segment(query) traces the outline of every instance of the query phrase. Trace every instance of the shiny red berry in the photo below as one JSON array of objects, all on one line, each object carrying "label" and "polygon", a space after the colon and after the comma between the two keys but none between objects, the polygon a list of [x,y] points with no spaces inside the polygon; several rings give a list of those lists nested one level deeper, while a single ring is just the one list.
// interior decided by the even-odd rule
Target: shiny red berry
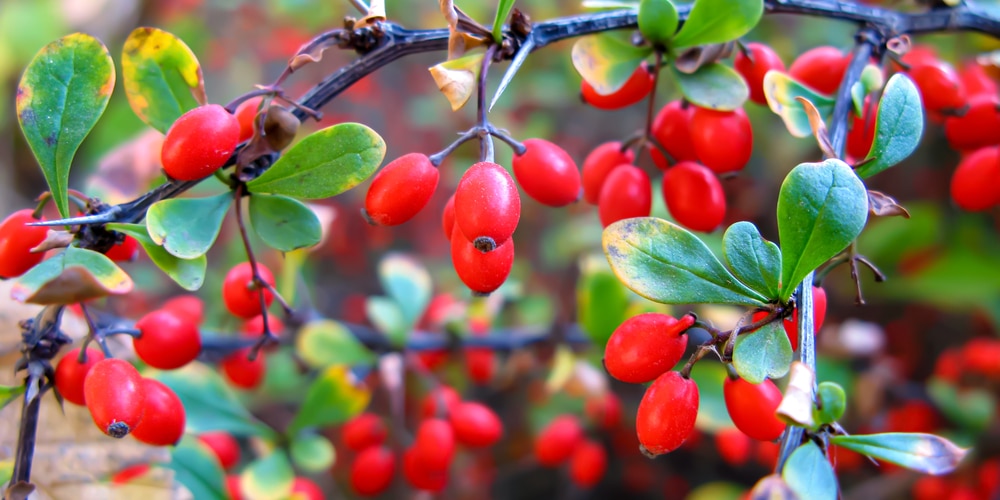
[{"label": "shiny red berry", "polygon": [[920,92],[925,109],[930,112],[935,113],[948,109],[958,109],[964,106],[967,98],[966,93],[958,74],[950,64],[942,61],[935,61],[934,63],[912,66],[908,73]]},{"label": "shiny red berry", "polygon": [[753,145],[753,131],[745,111],[741,108],[731,111],[719,111],[695,106],[691,118],[691,139],[696,153],[701,163],[716,173],[727,173],[743,169],[751,157]]},{"label": "shiny red berry", "polygon": [[[825,318],[827,307],[827,298],[824,288],[813,286],[813,293],[814,329],[814,334],[818,335],[821,330]],[[798,349],[798,309],[796,308],[793,312],[792,316],[783,320],[783,326],[790,341],[793,351]]]},{"label": "shiny red berry", "polygon": [[873,102],[870,96],[865,98],[863,109],[865,114],[861,117],[856,116],[852,109],[851,115],[851,125],[847,136],[846,145],[846,150],[849,155],[858,161],[866,158],[872,146],[874,140],[876,129],[876,121],[878,109],[878,101]]},{"label": "shiny red berry", "polygon": [[471,348],[465,348],[464,353],[466,371],[471,381],[477,384],[487,384],[492,380],[496,369],[496,360],[493,350],[489,348]]},{"label": "shiny red berry", "polygon": [[539,433],[535,440],[534,447],[534,454],[537,460],[541,465],[549,467],[557,467],[568,461],[576,448],[584,441],[584,431],[577,417],[569,414],[564,414],[556,417]]},{"label": "shiny red berry", "polygon": [[91,368],[84,381],[84,396],[87,406],[96,425],[107,435],[118,438],[124,437],[134,430],[141,421],[145,407],[145,389],[140,375],[133,365],[121,359],[111,358],[99,361]]},{"label": "shiny red berry", "polygon": [[448,468],[440,469],[435,469],[428,467],[428,463],[422,462],[418,447],[414,445],[407,449],[403,455],[403,475],[407,482],[415,489],[430,492],[441,492],[447,485],[449,473]]},{"label": "shiny red berry", "polygon": [[751,42],[744,46],[748,54],[738,51],[734,60],[734,69],[741,74],[749,88],[749,97],[752,101],[762,105],[767,105],[763,87],[763,81],[767,72],[771,70],[785,71],[785,64],[773,49],[768,45],[755,42]]},{"label": "shiny red berry", "polygon": [[488,251],[499,246],[508,241],[515,230],[519,221],[521,208],[520,198],[516,185],[506,170],[498,164],[490,162],[480,162],[471,166],[461,178],[455,192],[455,223],[468,240],[477,243],[477,248]]},{"label": "shiny red berry", "polygon": [[[243,262],[233,267],[227,274],[224,281],[222,291],[224,303],[229,311],[236,316],[246,319],[250,319],[262,313],[260,298],[260,291],[254,284],[252,267],[249,262]],[[274,287],[274,278],[270,270],[264,264],[257,262],[258,271],[263,281]],[[269,307],[273,299],[273,293],[266,287],[263,291],[265,307]]]},{"label": "shiny red berry", "polygon": [[291,500],[325,500],[326,497],[322,489],[314,482],[304,477],[296,477],[293,482],[291,490]]},{"label": "shiny red berry", "polygon": [[660,109],[654,120],[652,127],[652,133],[657,142],[662,146],[675,162],[690,161],[698,161],[698,156],[692,140],[691,119],[695,107],[678,100],[668,103]]},{"label": "shiny red berry", "polygon": [[692,162],[683,162],[672,167],[664,174],[663,187],[664,200],[671,215],[677,223],[693,231],[710,232],[716,229],[723,222],[726,212],[726,202],[724,190],[715,173],[702,165]]},{"label": "shiny red berry", "polygon": [[385,441],[387,436],[387,430],[385,425],[380,416],[373,413],[365,412],[356,416],[344,424],[341,430],[342,438],[345,445],[350,449],[356,451],[361,451],[370,447],[382,445]]},{"label": "shiny red berry", "polygon": [[212,431],[203,433],[198,436],[198,440],[209,448],[218,459],[223,469],[228,470],[235,466],[239,461],[241,453],[239,444],[235,437],[229,433],[224,431]]},{"label": "shiny red berry", "polygon": [[608,176],[602,188],[598,204],[599,217],[603,227],[607,227],[615,222],[629,218],[650,216],[652,206],[652,189],[650,179],[646,172],[633,165],[622,165],[614,168]]},{"label": "shiny red berry", "polygon": [[411,219],[425,207],[435,192],[439,179],[439,171],[425,154],[411,153],[398,158],[384,166],[374,178],[367,193],[364,211],[367,220],[374,225],[392,226],[401,224]]},{"label": "shiny red berry", "polygon": [[220,365],[227,379],[235,386],[247,390],[256,388],[263,381],[266,369],[265,358],[264,352],[259,352],[256,358],[252,361],[248,358],[251,348],[247,347],[238,350],[229,355],[222,360]]},{"label": "shiny red berry", "polygon": [[191,323],[200,327],[204,317],[204,303],[198,296],[190,294],[176,296],[163,303],[160,309],[170,311],[180,317],[185,318]]},{"label": "shiny red berry", "polygon": [[147,314],[134,325],[141,334],[133,339],[134,348],[139,358],[152,367],[166,370],[180,368],[195,359],[201,351],[201,338],[198,328],[186,318],[179,316],[168,310],[159,309]]},{"label": "shiny red berry", "polygon": [[40,226],[29,226],[25,224],[39,222],[44,219],[36,219],[32,216],[33,210],[29,209],[21,209],[10,215],[0,223],[0,277],[5,279],[17,277],[23,274],[43,260],[46,253],[42,252],[33,253],[29,251],[44,241],[48,233],[48,228]]},{"label": "shiny red berry", "polygon": [[969,98],[976,95],[997,95],[999,90],[996,81],[988,74],[983,66],[975,62],[967,62],[959,71],[959,76],[962,86],[964,87]]},{"label": "shiny red berry", "polygon": [[145,393],[143,417],[131,434],[140,442],[157,446],[177,445],[183,435],[186,419],[185,409],[180,399],[173,390],[158,380],[147,378],[142,378],[142,389]]},{"label": "shiny red berry", "polygon": [[571,458],[570,469],[570,477],[576,485],[582,488],[591,488],[599,483],[603,477],[606,471],[608,462],[607,454],[603,446],[593,441],[585,440],[575,449]]},{"label": "shiny red berry", "polygon": [[438,418],[431,418],[421,422],[418,428],[412,448],[414,455],[424,469],[431,471],[447,471],[455,452],[455,433],[450,423],[446,420]]},{"label": "shiny red berry", "polygon": [[597,426],[606,430],[612,429],[618,426],[622,417],[622,405],[621,401],[615,393],[609,391],[597,396],[588,398],[585,404],[585,413],[589,420]]},{"label": "shiny red berry", "polygon": [[[264,334],[264,324],[263,315],[258,315],[244,322],[242,332],[244,337],[255,337]],[[272,335],[279,336],[284,332],[285,326],[283,322],[274,314],[268,314],[267,319],[268,329]]]},{"label": "shiny red berry", "polygon": [[553,143],[543,139],[532,138],[522,142],[526,149],[523,155],[514,154],[512,161],[512,168],[518,183],[530,197],[545,205],[553,207],[561,207],[577,201],[581,194],[581,175],[576,163],[565,150]]},{"label": "shiny red berry", "polygon": [[968,102],[969,110],[962,116],[956,116],[948,117],[945,121],[945,135],[951,147],[957,150],[971,150],[1000,144],[1000,97],[994,95],[978,94],[969,98]]},{"label": "shiny red berry", "polygon": [[732,379],[727,377],[724,383],[724,398],[729,415],[738,429],[750,437],[762,441],[772,441],[778,438],[785,429],[786,424],[777,417],[775,412],[782,399],[782,394],[775,384],[769,379],[764,380],[761,384],[753,384],[740,378]]},{"label": "shiny red berry", "polygon": [[461,228],[456,223],[451,240],[451,254],[453,266],[462,282],[473,291],[480,294],[487,294],[493,292],[505,282],[511,271],[514,259],[514,241],[509,238],[493,250],[485,253],[476,248],[475,244],[463,235]]},{"label": "shiny red berry", "polygon": [[234,114],[239,124],[239,142],[243,142],[248,140],[253,136],[255,126],[254,122],[260,109],[263,96],[258,96],[249,99],[240,104],[237,108]]},{"label": "shiny red berry", "polygon": [[80,348],[74,348],[65,354],[60,360],[55,369],[55,388],[66,401],[81,406],[85,406],[84,382],[88,373],[97,363],[105,358],[104,354],[98,349],[86,348],[86,356],[83,364],[79,360]]},{"label": "shiny red berry", "polygon": [[612,170],[620,165],[633,164],[635,156],[631,149],[621,150],[622,143],[616,141],[604,143],[595,148],[585,159],[582,168],[582,182],[585,202],[595,205],[598,204],[600,192],[608,176]]},{"label": "shiny red berry", "polygon": [[356,493],[363,496],[375,496],[381,494],[391,485],[395,468],[395,457],[392,451],[383,446],[368,448],[359,453],[351,465],[350,478],[351,485]]},{"label": "shiny red berry", "polygon": [[685,351],[688,339],[685,331],[694,324],[694,316],[686,315],[679,319],[660,313],[644,313],[632,317],[624,321],[612,334],[605,347],[604,364],[609,373],[618,380],[629,383],[643,383],[651,381],[670,370],[679,362]]},{"label": "shiny red berry", "polygon": [[952,175],[950,186],[951,199],[962,209],[968,211],[983,211],[1000,204],[1000,147],[993,146],[979,149],[967,155],[962,159]]},{"label": "shiny red berry", "polygon": [[679,448],[693,432],[699,406],[699,395],[697,386],[694,380],[685,378],[675,371],[668,371],[656,379],[647,389],[639,405],[636,420],[637,437],[647,452],[653,455],[665,454]]},{"label": "shiny red berry", "polygon": [[454,204],[455,196],[453,193],[447,201],[442,213],[442,226],[446,238],[450,241],[451,236],[455,225],[455,211]]},{"label": "shiny red berry", "polygon": [[639,65],[623,86],[613,93],[605,95],[599,93],[589,84],[584,80],[581,85],[581,95],[585,102],[599,109],[611,110],[623,108],[639,102],[649,94],[654,84],[653,74],[643,65]]},{"label": "shiny red berry", "polygon": [[161,163],[169,178],[184,181],[198,180],[208,176],[224,165],[234,152],[240,138],[240,121],[222,106],[215,104],[208,104],[190,110],[177,119],[166,133],[161,150]]},{"label": "shiny red berry", "polygon": [[831,46],[820,46],[807,51],[798,56],[787,71],[791,77],[822,94],[831,95],[836,92],[845,73],[850,60],[850,55],[845,56],[840,50]]},{"label": "shiny red berry", "polygon": [[715,443],[716,449],[724,461],[730,465],[738,467],[744,465],[750,458],[753,451],[753,441],[744,433],[740,429],[728,428],[720,431],[715,435]]},{"label": "shiny red berry", "polygon": [[488,447],[496,443],[502,435],[503,427],[499,418],[493,410],[486,406],[476,402],[464,402],[456,405],[450,411],[449,420],[454,430],[456,439],[459,443],[471,447]]}]

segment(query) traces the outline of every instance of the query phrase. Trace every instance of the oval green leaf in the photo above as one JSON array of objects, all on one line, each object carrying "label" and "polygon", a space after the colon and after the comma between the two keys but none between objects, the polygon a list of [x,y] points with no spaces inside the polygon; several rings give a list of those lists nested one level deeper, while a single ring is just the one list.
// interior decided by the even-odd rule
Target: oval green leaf
[{"label": "oval green leaf", "polygon": [[574,45],[571,52],[571,58],[574,66],[583,79],[592,86],[598,94],[606,95],[616,92],[627,82],[641,62],[652,53],[652,47],[637,47],[632,44],[628,33],[613,31],[582,37]]},{"label": "oval green leaf", "polygon": [[262,175],[247,184],[251,192],[287,195],[302,199],[318,199],[332,197],[354,187],[369,177],[380,166],[385,154],[386,146],[382,138],[371,128],[357,123],[342,123],[321,130],[307,136],[285,153]]},{"label": "oval green leaf", "polygon": [[611,272],[602,269],[586,273],[579,282],[577,292],[577,302],[578,320],[582,329],[596,345],[605,345],[614,331],[625,319],[625,311],[629,304],[629,299],[627,290]]},{"label": "oval green leaf", "polygon": [[866,188],[850,167],[841,160],[829,159],[819,163],[804,163],[797,166],[788,174],[781,186],[777,207],[778,228],[782,255],[782,286],[781,301],[787,301],[796,287],[806,275],[847,247],[860,234],[866,223],[868,212],[868,200]]},{"label": "oval green leaf", "polygon": [[937,475],[947,474],[955,469],[969,451],[959,447],[945,438],[931,434],[915,433],[884,433],[867,435],[832,436],[831,443],[877,459],[885,461],[923,473]]},{"label": "oval green leaf", "polygon": [[716,62],[699,67],[695,72],[690,74],[679,71],[676,67],[671,66],[671,71],[681,91],[686,99],[697,106],[722,111],[732,111],[741,107],[749,96],[749,91],[746,83],[736,71],[726,65]]},{"label": "oval green leaf", "polygon": [[162,200],[152,205],[147,212],[146,221],[148,233],[152,240],[172,255],[182,259],[192,259],[205,255],[217,239],[225,216],[233,200],[232,194],[227,192],[215,196],[200,198],[177,198]]},{"label": "oval green leaf", "polygon": [[817,407],[814,418],[817,424],[831,424],[838,421],[842,417],[846,410],[846,394],[843,388],[839,385],[833,382],[826,381],[819,384],[816,391]]},{"label": "oval green leaf", "polygon": [[964,429],[977,433],[983,432],[993,423],[996,416],[997,408],[996,399],[991,391],[981,388],[962,387],[961,391],[954,385],[938,377],[932,377],[927,384],[928,395],[939,410],[952,422]]},{"label": "oval green leaf", "polygon": [[247,466],[240,476],[240,487],[245,497],[257,500],[283,500],[289,497],[294,482],[295,474],[289,459],[283,450],[279,449],[262,458],[256,460]]},{"label": "oval green leaf", "polygon": [[61,217],[70,217],[67,189],[73,156],[105,110],[113,90],[116,77],[114,65],[108,50],[97,38],[81,33],[74,33],[48,44],[37,53],[26,68],[17,87],[16,110],[20,127],[42,171]]},{"label": "oval green leaf", "polygon": [[895,165],[909,156],[918,146],[922,137],[924,121],[922,100],[918,90],[910,78],[903,73],[897,73],[889,79],[880,100],[876,119],[874,140],[866,159],[872,160],[859,166],[856,171],[857,175],[863,178],[867,178]]},{"label": "oval green leaf", "polygon": [[763,91],[769,107],[773,112],[781,117],[791,135],[801,138],[812,136],[812,131],[807,114],[802,103],[795,98],[800,97],[805,98],[813,104],[824,118],[832,114],[834,101],[831,97],[820,94],[795,80],[786,73],[776,70],[770,70],[765,76],[763,83]]},{"label": "oval green leaf", "polygon": [[769,298],[778,298],[780,291],[779,285],[781,272],[781,252],[776,244],[763,238],[754,223],[743,221],[730,226],[723,235],[723,259],[731,272],[742,282],[759,293]]},{"label": "oval green leaf", "polygon": [[309,473],[320,473],[328,470],[333,466],[336,456],[334,447],[326,437],[309,433],[303,433],[296,437],[290,445],[290,455],[295,465]]},{"label": "oval green leaf", "polygon": [[638,24],[641,35],[648,41],[655,44],[664,45],[670,41],[677,30],[679,19],[677,11],[671,0],[642,0],[639,5]]},{"label": "oval green leaf", "polygon": [[289,428],[289,432],[297,432],[309,427],[318,427],[338,424],[346,421],[360,413],[368,406],[372,395],[365,385],[358,384],[346,366],[337,365],[328,368],[320,374],[310,386],[305,399]]},{"label": "oval green leaf", "polygon": [[605,229],[602,239],[604,249],[615,275],[629,288],[649,300],[669,304],[731,304],[751,306],[760,306],[767,302],[767,298],[742,284],[723,266],[707,246],[696,236],[682,227],[662,219],[648,217],[628,219],[614,223]]},{"label": "oval green leaf", "polygon": [[296,338],[296,351],[305,363],[314,368],[325,368],[332,365],[346,365],[369,364],[375,362],[376,356],[357,340],[347,328],[337,321],[324,319],[310,322],[302,327],[299,331]]},{"label": "oval green leaf", "polygon": [[171,33],[153,27],[139,27],[132,31],[124,43],[122,58],[123,84],[129,103],[133,111],[142,121],[165,134],[174,122],[184,113],[207,102],[201,68],[196,56],[184,42]]},{"label": "oval green leaf", "polygon": [[401,254],[389,254],[379,262],[378,271],[379,280],[387,295],[395,301],[401,312],[408,331],[421,317],[430,301],[432,292],[432,285],[431,276],[421,262],[413,257]]},{"label": "oval green leaf", "polygon": [[728,42],[743,36],[756,26],[763,14],[763,0],[695,0],[688,17],[673,40],[673,48],[679,48]]},{"label": "oval green leaf", "polygon": [[811,500],[837,500],[839,487],[836,475],[830,463],[821,449],[814,442],[809,441],[797,448],[789,457],[782,471],[782,478],[789,487],[801,498],[807,498]]},{"label": "oval green leaf", "polygon": [[174,479],[191,492],[193,498],[212,500],[225,500],[230,498],[225,485],[225,473],[220,464],[218,459],[209,448],[193,436],[188,435],[183,437],[180,443],[171,449],[170,453],[171,461],[164,466],[174,471]]},{"label": "oval green leaf", "polygon": [[146,252],[152,262],[170,278],[185,290],[194,291],[200,289],[204,282],[207,266],[207,258],[203,255],[193,259],[182,259],[170,254],[162,247],[156,244],[149,236],[146,226],[141,224],[124,224],[114,223],[107,225],[107,228],[124,233],[136,239]]},{"label": "oval green leaf", "polygon": [[126,294],[132,290],[133,282],[129,275],[103,254],[90,250],[67,246],[65,250],[41,262],[19,278],[11,287],[11,297],[20,302],[46,305],[69,304],[114,295]]},{"label": "oval green leaf", "polygon": [[254,230],[264,243],[282,252],[288,252],[301,248],[311,247],[319,243],[322,237],[322,229],[318,217],[308,206],[292,198],[276,195],[254,194],[249,199],[249,215]]},{"label": "oval green leaf", "polygon": [[403,347],[409,335],[410,326],[400,305],[393,298],[382,296],[369,296],[366,302],[366,313],[368,318],[377,329],[388,337],[391,343],[398,347]]},{"label": "oval green leaf", "polygon": [[788,373],[793,356],[790,340],[784,330],[780,320],[770,323],[751,333],[742,334],[737,337],[733,354],[733,365],[740,377],[754,384],[762,383],[766,378],[777,379]]}]

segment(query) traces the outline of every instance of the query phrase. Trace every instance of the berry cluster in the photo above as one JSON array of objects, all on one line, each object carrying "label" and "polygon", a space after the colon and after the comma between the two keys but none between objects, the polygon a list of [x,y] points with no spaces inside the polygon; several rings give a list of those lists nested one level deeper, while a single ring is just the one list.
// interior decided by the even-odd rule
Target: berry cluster
[{"label": "berry cluster", "polygon": [[534,445],[534,455],[538,463],[546,467],[560,467],[568,462],[570,476],[574,483],[581,488],[591,488],[603,478],[607,468],[607,452],[599,442],[586,438],[584,429],[580,421],[575,415],[564,414],[556,417],[545,426],[536,437]]}]

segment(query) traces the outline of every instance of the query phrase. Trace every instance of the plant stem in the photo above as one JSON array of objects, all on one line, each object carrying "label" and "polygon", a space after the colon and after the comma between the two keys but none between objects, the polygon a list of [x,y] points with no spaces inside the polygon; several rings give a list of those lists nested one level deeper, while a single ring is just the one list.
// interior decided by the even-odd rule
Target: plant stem
[{"label": "plant stem", "polygon": [[252,272],[254,285],[258,294],[261,310],[263,329],[263,334],[253,346],[249,354],[249,360],[255,360],[261,348],[270,341],[277,341],[277,337],[270,331],[268,317],[268,307],[264,292],[270,289],[274,296],[278,296],[277,290],[270,287],[260,276],[258,262],[252,248],[242,211],[242,200],[246,185],[241,183],[234,192],[235,200],[235,212],[238,226]]},{"label": "plant stem", "polygon": [[[14,466],[10,483],[12,485],[22,481],[26,483],[30,482],[31,471],[40,411],[41,393],[31,394],[31,390],[25,390],[24,401],[22,409]],[[40,384],[41,380],[31,373],[24,383],[29,387],[33,384]]]}]

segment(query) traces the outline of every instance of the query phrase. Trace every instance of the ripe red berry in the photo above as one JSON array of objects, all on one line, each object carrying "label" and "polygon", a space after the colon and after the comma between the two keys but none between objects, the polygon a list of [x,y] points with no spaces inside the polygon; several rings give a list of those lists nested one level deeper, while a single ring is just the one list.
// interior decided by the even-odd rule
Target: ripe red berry
[{"label": "ripe red berry", "polygon": [[[246,337],[255,337],[264,334],[264,324],[263,315],[258,315],[244,322],[242,334]],[[276,336],[280,336],[286,327],[281,320],[274,314],[268,314],[268,318],[267,322],[270,333]]]},{"label": "ripe red berry", "polygon": [[470,242],[478,242],[477,247],[486,251],[497,248],[509,239],[515,230],[519,221],[521,208],[519,193],[513,180],[504,168],[493,162],[480,162],[471,166],[461,178],[455,192],[455,224]]},{"label": "ripe red berry", "polygon": [[425,207],[435,192],[439,179],[439,171],[425,154],[411,153],[400,157],[384,166],[374,178],[367,193],[364,211],[367,220],[374,225],[392,226],[404,223],[411,219]]},{"label": "ripe red berry", "polygon": [[403,474],[408,483],[414,488],[418,490],[433,492],[440,492],[447,486],[448,478],[448,469],[434,469],[422,462],[417,446],[412,446],[403,453]]},{"label": "ripe red berry", "polygon": [[581,195],[581,177],[577,165],[565,150],[553,143],[543,139],[532,138],[522,141],[527,151],[522,155],[514,154],[512,161],[512,168],[518,183],[530,197],[547,206],[561,207],[577,201]]},{"label": "ripe red berry", "polygon": [[835,93],[839,86],[848,66],[850,55],[846,56],[838,49],[831,46],[820,46],[807,51],[798,56],[788,70],[789,76],[822,94],[830,95]]},{"label": "ripe red berry", "polygon": [[185,318],[178,316],[171,311],[160,309],[147,314],[134,325],[140,331],[140,335],[132,340],[137,356],[152,367],[166,370],[180,368],[196,358],[201,350],[201,338],[198,328]]},{"label": "ripe red berry", "polygon": [[589,398],[585,404],[585,413],[589,420],[597,426],[606,430],[610,430],[618,426],[621,420],[622,414],[622,403],[616,394],[610,391],[597,396]]},{"label": "ripe red berry", "polygon": [[594,205],[598,203],[601,190],[609,174],[614,168],[624,164],[633,164],[635,156],[631,149],[621,150],[622,143],[616,141],[604,143],[595,148],[585,159],[582,168],[582,182],[585,201]]},{"label": "ripe red berry", "polygon": [[158,380],[147,378],[142,378],[142,389],[145,393],[143,416],[138,425],[133,429],[132,434],[138,441],[157,446],[176,445],[180,440],[184,431],[186,416],[184,407],[180,399],[173,390]]},{"label": "ripe red berry", "polygon": [[455,449],[455,433],[448,421],[438,418],[431,418],[421,422],[417,431],[412,448],[412,452],[423,468],[430,471],[446,471],[450,465]]},{"label": "ripe red berry", "polygon": [[314,482],[304,477],[295,477],[291,490],[291,500],[325,500],[326,497],[322,489]]},{"label": "ripe red berry", "polygon": [[149,472],[151,468],[149,464],[143,463],[142,463],[129,466],[116,472],[110,479],[110,483],[114,485],[122,485],[127,484]]},{"label": "ripe red berry", "polygon": [[442,226],[446,238],[450,241],[451,236],[455,225],[455,210],[454,206],[455,200],[454,192],[447,201],[442,213]]},{"label": "ripe red berry", "polygon": [[463,402],[453,406],[450,412],[449,420],[454,430],[456,439],[459,443],[471,447],[487,447],[496,443],[502,435],[502,424],[498,416],[488,407],[476,402]]},{"label": "ripe red berry", "polygon": [[920,92],[925,109],[930,112],[935,113],[948,109],[958,109],[965,105],[967,95],[958,74],[950,64],[942,61],[936,61],[932,63],[912,66],[908,73]]},{"label": "ripe red berry", "polygon": [[667,170],[663,182],[663,195],[668,210],[677,223],[693,231],[712,232],[723,222],[726,212],[726,202],[724,190],[714,172],[699,164],[692,162],[682,162]]},{"label": "ripe red berry", "polygon": [[642,64],[635,69],[633,73],[623,86],[613,93],[606,95],[599,94],[589,83],[583,81],[581,85],[581,95],[585,102],[599,109],[611,110],[618,109],[637,103],[647,96],[653,88],[654,83],[653,74]]},{"label": "ripe red berry", "polygon": [[679,319],[660,313],[644,313],[632,317],[626,320],[613,332],[606,345],[604,357],[605,367],[614,378],[627,383],[643,383],[651,381],[670,370],[679,362],[687,346],[687,336],[685,331],[694,324],[694,316],[686,315]]},{"label": "ripe red berry", "polygon": [[629,218],[650,216],[652,206],[652,189],[650,179],[646,172],[633,165],[622,165],[613,169],[606,179],[599,198],[598,207],[599,216],[603,227],[607,227],[615,222]]},{"label": "ripe red berry", "polygon": [[356,451],[361,451],[370,447],[378,446],[383,444],[387,436],[387,430],[381,417],[373,413],[365,412],[356,416],[344,424],[341,430],[342,438],[345,445],[350,449]]},{"label": "ripe red berry", "polygon": [[692,141],[691,121],[694,110],[694,106],[689,105],[680,100],[676,100],[668,103],[661,108],[654,120],[652,127],[652,133],[657,142],[662,146],[675,162],[690,161],[698,161],[698,156]]},{"label": "ripe red berry", "polygon": [[[818,335],[825,319],[827,304],[826,292],[823,288],[814,286],[813,291],[814,329],[814,334]],[[792,346],[793,351],[798,349],[798,309],[796,309],[791,316],[783,321],[783,326]]]},{"label": "ripe red berry", "polygon": [[668,371],[656,379],[647,389],[639,405],[636,420],[637,437],[647,452],[653,455],[664,454],[679,448],[693,431],[699,407],[699,395],[697,386],[694,380],[685,378],[675,371]]},{"label": "ripe red berry", "polygon": [[864,113],[863,117],[856,117],[852,109],[851,116],[851,127],[848,133],[846,143],[846,150],[849,155],[857,160],[865,159],[871,149],[874,139],[876,129],[875,127],[878,108],[878,100],[873,103],[870,96],[865,98],[863,109]]},{"label": "ripe red berry", "polygon": [[945,121],[945,135],[951,147],[957,150],[971,150],[1000,144],[1000,96],[979,94],[969,98],[968,102],[969,110],[962,116],[950,116]]},{"label": "ripe red berry", "polygon": [[104,354],[98,349],[86,348],[86,358],[83,364],[79,362],[80,348],[74,348],[64,355],[60,360],[55,369],[55,388],[66,401],[81,406],[85,406],[84,382],[88,373],[97,363],[105,358]]},{"label": "ripe red berry", "polygon": [[177,119],[166,133],[161,150],[161,163],[169,178],[184,181],[198,180],[208,176],[224,165],[234,152],[240,137],[240,124],[238,119],[219,104],[208,104],[190,110]]},{"label": "ripe red berry", "polygon": [[203,433],[198,436],[198,440],[209,448],[218,459],[223,469],[228,470],[235,466],[239,461],[241,452],[239,444],[235,437],[227,432],[223,431],[212,431]]},{"label": "ripe red berry", "polygon": [[1000,147],[993,146],[981,148],[967,155],[962,159],[952,175],[950,186],[950,192],[952,200],[962,209],[968,211],[984,211],[1000,203]]},{"label": "ripe red berry", "polygon": [[539,434],[534,441],[534,454],[537,460],[542,466],[557,467],[568,461],[576,448],[584,441],[584,433],[579,421],[576,416],[568,414],[556,416]]},{"label": "ripe red berry", "polygon": [[395,457],[391,450],[383,446],[369,447],[358,454],[351,466],[350,479],[353,488],[356,493],[363,496],[376,496],[385,491],[391,485],[395,467]]},{"label": "ripe red berry", "polygon": [[496,365],[496,361],[493,350],[489,348],[465,348],[464,353],[466,371],[471,381],[477,384],[488,384],[493,378]]},{"label": "ripe red berry", "polygon": [[117,243],[104,253],[110,259],[116,262],[130,262],[136,260],[139,255],[139,243],[133,237],[126,235],[122,242]]},{"label": "ripe red berry", "polygon": [[248,140],[253,136],[254,130],[254,121],[256,118],[264,96],[258,96],[249,99],[240,104],[237,108],[234,114],[239,124],[239,142],[243,142]]},{"label": "ripe red berry", "polygon": [[740,170],[745,167],[751,156],[753,143],[753,131],[745,111],[741,108],[731,111],[720,111],[694,106],[690,121],[691,139],[695,151],[701,163],[717,173],[726,173]]},{"label": "ripe red berry", "polygon": [[751,42],[744,46],[750,57],[742,51],[738,51],[734,60],[734,69],[741,74],[749,88],[749,98],[758,104],[767,105],[763,89],[763,79],[769,70],[785,71],[785,64],[773,49],[768,45],[755,42]]},{"label": "ripe red berry", "polygon": [[998,91],[997,83],[992,79],[983,66],[975,62],[968,62],[962,66],[959,72],[959,78],[969,98],[973,96],[981,94],[988,95],[997,95]]},{"label": "ripe red berry", "polygon": [[606,472],[607,466],[607,454],[603,446],[593,441],[587,440],[576,447],[573,453],[570,465],[570,477],[580,488],[591,488],[600,482]]},{"label": "ripe red berry", "polygon": [[179,317],[184,318],[189,322],[197,326],[201,325],[204,315],[204,303],[198,296],[190,294],[186,294],[173,297],[162,304],[161,309],[170,311]]},{"label": "ripe red berry", "polygon": [[44,259],[45,252],[33,253],[29,251],[45,240],[49,228],[40,226],[29,226],[25,224],[39,222],[45,219],[35,219],[32,215],[33,211],[29,209],[21,209],[10,215],[0,223],[0,277],[5,279],[19,277]]},{"label": "ripe red berry", "polygon": [[724,383],[724,398],[729,415],[738,429],[750,437],[762,441],[771,441],[777,439],[785,429],[786,424],[777,417],[775,412],[782,399],[782,394],[775,384],[769,379],[764,380],[761,384],[753,384],[742,379],[732,379],[727,377]]},{"label": "ripe red berry", "polygon": [[423,419],[446,416],[452,411],[454,407],[461,403],[461,397],[455,389],[445,385],[441,385],[436,388],[426,395],[421,404],[421,410],[420,414]]},{"label": "ripe red berry", "polygon": [[230,474],[226,476],[226,489],[230,500],[244,500],[240,479],[240,475],[236,474]]},{"label": "ripe red berry", "polygon": [[744,465],[750,458],[753,451],[753,441],[745,434],[741,430],[733,428],[729,428],[719,431],[715,436],[715,443],[716,449],[724,461],[730,465],[738,467]]},{"label": "ripe red berry", "polygon": [[[225,278],[222,291],[224,303],[229,311],[236,316],[246,319],[262,314],[259,289],[254,286],[252,265],[248,262],[243,262],[230,269]],[[258,271],[263,281],[273,286],[274,280],[272,273],[264,264],[257,262]],[[274,298],[271,291],[265,288],[263,292],[265,305],[269,307]]]},{"label": "ripe red berry", "polygon": [[84,396],[87,406],[96,425],[106,434],[112,437],[123,438],[136,428],[142,419],[145,406],[145,389],[140,375],[133,365],[121,359],[110,358],[99,361],[91,368],[84,381]]},{"label": "ripe red berry", "polygon": [[514,259],[514,241],[509,238],[491,251],[485,253],[476,248],[475,244],[463,235],[461,228],[456,223],[451,240],[451,254],[453,266],[462,282],[474,292],[482,294],[489,294],[501,286],[506,280],[512,268]]},{"label": "ripe red berry", "polygon": [[252,361],[248,359],[251,348],[247,347],[238,350],[229,355],[222,360],[220,365],[227,379],[235,386],[247,390],[256,388],[263,380],[266,370],[265,357],[264,352],[259,352],[256,358]]}]

